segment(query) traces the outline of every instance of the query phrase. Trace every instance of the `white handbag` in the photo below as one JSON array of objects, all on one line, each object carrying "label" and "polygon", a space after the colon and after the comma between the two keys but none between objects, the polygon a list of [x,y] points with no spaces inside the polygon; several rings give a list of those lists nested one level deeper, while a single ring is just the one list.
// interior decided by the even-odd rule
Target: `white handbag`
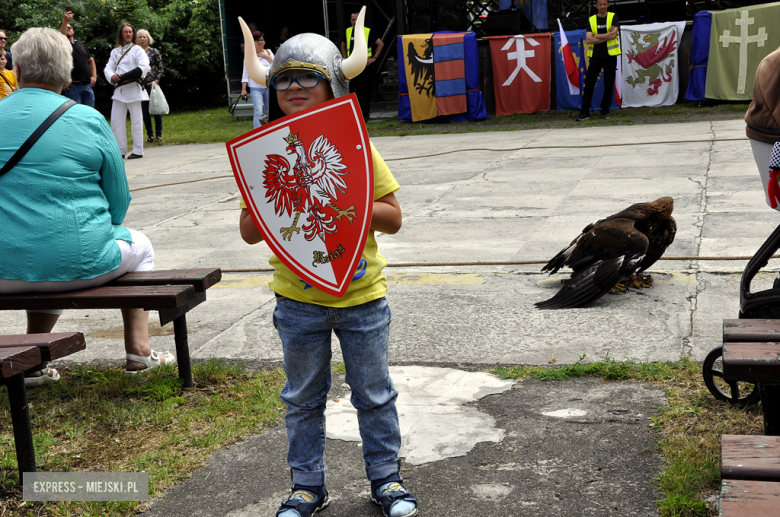
[{"label": "white handbag", "polygon": [[152,115],[167,115],[169,112],[169,107],[162,90],[156,82],[152,82],[149,103],[149,113]]}]

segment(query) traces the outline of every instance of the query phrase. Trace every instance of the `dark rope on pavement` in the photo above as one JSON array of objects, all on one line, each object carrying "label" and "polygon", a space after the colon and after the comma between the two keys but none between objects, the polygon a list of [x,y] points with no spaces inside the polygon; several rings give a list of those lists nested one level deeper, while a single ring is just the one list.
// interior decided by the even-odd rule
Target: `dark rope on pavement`
[{"label": "dark rope on pavement", "polygon": [[[494,260],[492,261],[475,261],[453,262],[404,262],[388,263],[386,267],[392,268],[431,267],[443,267],[484,266],[523,265],[546,264],[549,260]],[[752,256],[726,256],[722,257],[714,256],[670,256],[668,257],[661,257],[658,261],[686,261],[690,260],[709,261],[728,261],[749,260],[753,258]],[[275,268],[270,267],[240,268],[224,268],[220,271],[224,273],[272,272]],[[771,258],[780,258],[780,254],[771,256]]]}]

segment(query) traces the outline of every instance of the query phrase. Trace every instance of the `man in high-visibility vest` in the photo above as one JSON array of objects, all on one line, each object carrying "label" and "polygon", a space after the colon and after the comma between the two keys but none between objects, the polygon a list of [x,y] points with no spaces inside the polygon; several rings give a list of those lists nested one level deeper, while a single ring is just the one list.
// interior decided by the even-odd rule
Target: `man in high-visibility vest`
[{"label": "man in high-visibility vest", "polygon": [[[375,52],[372,52],[372,48],[371,31],[368,27],[364,27],[365,36],[368,47],[368,54],[367,65],[364,71],[350,81],[350,91],[356,94],[360,105],[364,120],[368,122],[370,114],[370,103],[371,97],[372,79],[375,72],[372,65],[379,57],[383,49],[384,45],[381,38],[377,38],[373,44],[376,48]],[[341,52],[343,57],[347,58],[354,47],[354,37],[353,30],[358,18],[359,12],[355,12],[351,14],[351,26],[346,31],[346,39],[341,42]]]},{"label": "man in high-visibility vest", "polygon": [[619,38],[619,20],[616,14],[608,11],[609,0],[596,0],[597,14],[590,17],[586,37],[588,48],[589,65],[586,75],[581,110],[577,121],[587,120],[589,118],[594,88],[601,70],[604,70],[603,95],[601,105],[601,119],[609,119],[609,110],[612,102],[618,57],[621,53]]}]

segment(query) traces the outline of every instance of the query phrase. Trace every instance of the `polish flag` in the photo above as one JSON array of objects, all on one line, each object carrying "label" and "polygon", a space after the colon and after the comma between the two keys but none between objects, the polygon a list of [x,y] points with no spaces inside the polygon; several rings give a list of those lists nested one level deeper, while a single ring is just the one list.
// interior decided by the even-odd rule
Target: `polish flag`
[{"label": "polish flag", "polygon": [[616,74],[614,88],[614,95],[615,101],[618,107],[622,107],[622,100],[624,89],[624,83],[622,73],[622,56],[618,56]]},{"label": "polish flag", "polygon": [[579,72],[566,36],[561,24],[560,19],[557,19],[560,32],[560,37],[561,53],[568,80],[567,81],[570,95],[580,95],[579,84]]}]

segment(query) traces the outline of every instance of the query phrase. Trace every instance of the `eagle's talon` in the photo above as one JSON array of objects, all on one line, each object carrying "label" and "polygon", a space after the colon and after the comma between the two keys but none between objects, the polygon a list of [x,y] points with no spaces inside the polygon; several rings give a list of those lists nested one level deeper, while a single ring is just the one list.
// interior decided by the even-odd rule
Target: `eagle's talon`
[{"label": "eagle's talon", "polygon": [[280,228],[280,232],[282,235],[282,239],[285,240],[291,241],[291,239],[293,232],[299,234],[300,232],[300,228],[296,226],[292,226],[290,227],[286,227]]},{"label": "eagle's talon", "polygon": [[628,288],[624,284],[620,283],[618,283],[610,289],[610,294],[625,294],[628,292]]}]

